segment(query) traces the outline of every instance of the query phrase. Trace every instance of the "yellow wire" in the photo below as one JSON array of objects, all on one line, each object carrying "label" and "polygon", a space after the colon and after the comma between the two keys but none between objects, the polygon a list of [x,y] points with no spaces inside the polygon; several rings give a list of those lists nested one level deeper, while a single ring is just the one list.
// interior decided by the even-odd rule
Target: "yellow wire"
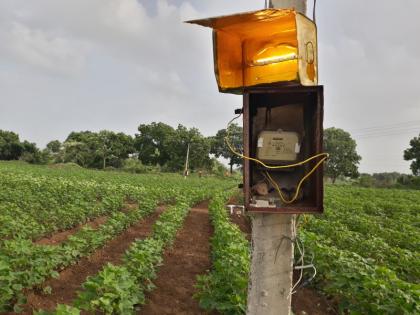
[{"label": "yellow wire", "polygon": [[309,172],[300,180],[296,189],[296,191],[292,199],[290,200],[286,200],[283,195],[278,185],[272,178],[266,170],[265,173],[269,179],[269,180],[275,188],[280,198],[284,203],[289,204],[293,203],[297,198],[298,197],[301,186],[306,179],[324,162],[327,158],[328,157],[324,157],[312,168],[310,172]]},{"label": "yellow wire", "polygon": [[284,203],[289,204],[293,203],[297,198],[299,194],[301,185],[330,155],[327,153],[320,153],[313,156],[305,160],[296,163],[285,165],[270,166],[259,160],[258,159],[246,156],[236,151],[231,144],[229,140],[230,134],[229,128],[233,121],[240,117],[242,115],[240,114],[235,117],[228,123],[226,131],[227,131],[226,136],[224,139],[226,144],[232,153],[240,157],[257,163],[268,169],[278,169],[289,168],[299,166],[308,163],[308,162],[317,158],[323,156],[323,157],[299,182],[294,195],[291,200],[286,200],[283,195],[278,185],[266,171],[265,172],[268,178],[271,183],[275,188],[278,193],[280,198]]},{"label": "yellow wire", "polygon": [[224,139],[226,144],[231,151],[233,153],[241,158],[253,161],[259,164],[268,169],[278,169],[289,168],[299,166],[308,163],[308,162],[321,156],[323,156],[327,158],[329,157],[329,153],[320,153],[313,156],[303,161],[292,164],[284,165],[271,166],[266,164],[258,159],[246,156],[236,151],[231,144],[229,140],[230,134],[229,128],[233,121],[240,117],[242,115],[240,114],[234,118],[228,123],[227,128],[227,133],[225,138]]}]

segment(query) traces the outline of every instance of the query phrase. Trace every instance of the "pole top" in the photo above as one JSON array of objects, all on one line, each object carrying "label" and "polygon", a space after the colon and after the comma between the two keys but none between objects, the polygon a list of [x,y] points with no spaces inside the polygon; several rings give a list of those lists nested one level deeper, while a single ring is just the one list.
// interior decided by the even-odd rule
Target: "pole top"
[{"label": "pole top", "polygon": [[283,9],[293,9],[298,12],[302,14],[306,15],[307,9],[307,1],[305,0],[270,0],[269,2],[269,6],[270,8]]}]

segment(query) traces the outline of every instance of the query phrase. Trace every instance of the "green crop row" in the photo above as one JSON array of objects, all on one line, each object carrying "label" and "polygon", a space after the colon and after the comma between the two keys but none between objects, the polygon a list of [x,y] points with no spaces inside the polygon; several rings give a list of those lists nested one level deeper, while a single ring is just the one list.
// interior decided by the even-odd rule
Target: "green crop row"
[{"label": "green crop row", "polygon": [[395,226],[392,228],[387,227],[375,217],[370,216],[363,213],[353,212],[337,207],[332,209],[327,206],[327,210],[325,214],[321,219],[326,220],[331,223],[336,222],[340,222],[348,227],[348,229],[369,236],[375,236],[381,238],[391,246],[394,246],[406,249],[414,252],[417,251],[420,246],[420,231],[417,229],[405,229],[403,225]]},{"label": "green crop row", "polygon": [[206,310],[216,310],[223,314],[244,314],[246,309],[246,302],[249,270],[250,266],[250,246],[244,235],[235,224],[231,223],[225,207],[225,203],[231,194],[225,193],[216,195],[210,203],[209,210],[212,223],[214,227],[214,235],[211,240],[212,270],[207,274],[198,276],[197,288],[198,290],[196,297],[199,301],[201,307]]},{"label": "green crop row", "polygon": [[340,312],[346,314],[416,314],[420,313],[420,285],[406,282],[399,279],[394,272],[386,267],[380,267],[350,250],[338,249],[325,236],[306,231],[301,231],[300,233],[307,250],[315,255],[315,261],[318,272],[317,281],[317,285],[328,294],[337,297],[340,302]]},{"label": "green crop row", "polygon": [[[43,176],[34,176],[26,174],[0,174],[0,240],[9,239],[15,237],[37,239],[57,231],[67,229],[98,216],[111,213],[120,209],[128,192],[119,191],[115,185],[98,183],[94,181],[83,180],[79,181],[56,178],[50,178]],[[143,192],[145,188],[138,187],[134,189],[136,194]]]},{"label": "green crop row", "polygon": [[19,305],[24,301],[22,289],[29,288],[42,284],[48,277],[58,277],[58,271],[74,263],[82,257],[85,257],[126,229],[127,227],[153,212],[157,201],[151,199],[147,200],[142,201],[139,210],[132,211],[126,214],[119,212],[114,213],[109,217],[107,221],[96,230],[86,227],[69,237],[68,240],[57,246],[37,245],[26,239],[18,239],[6,240],[2,245],[0,253],[0,311],[8,311],[13,307],[15,311],[19,311]]},{"label": "green crop row", "polygon": [[332,209],[339,208],[341,213],[364,214],[376,222],[388,228],[394,228],[398,224],[402,225],[405,229],[409,229],[418,226],[420,219],[420,214],[419,191],[388,189],[378,189],[353,187],[327,186],[325,200],[325,204]]},{"label": "green crop row", "polygon": [[108,264],[96,275],[88,278],[86,282],[82,285],[83,290],[79,292],[77,297],[74,303],[75,307],[62,305],[58,305],[55,311],[51,312],[40,311],[36,314],[78,314],[83,310],[93,313],[98,312],[108,314],[129,314],[134,313],[134,307],[145,303],[145,292],[151,290],[155,287],[152,282],[156,277],[157,268],[161,264],[163,253],[166,247],[172,245],[178,231],[182,226],[190,206],[203,198],[203,194],[197,191],[195,195],[191,195],[187,198],[180,198],[175,206],[171,207],[163,213],[155,223],[153,227],[153,232],[152,236],[143,240],[136,240],[127,251],[124,256],[122,265],[118,266]]},{"label": "green crop row", "polygon": [[[125,173],[93,171],[79,168],[54,168],[28,165],[14,162],[0,162],[0,312],[6,312],[12,309],[19,310],[19,305],[24,302],[23,290],[30,288],[41,288],[46,278],[58,276],[58,272],[88,255],[120,233],[130,225],[153,211],[157,202],[171,203],[206,199],[214,193],[230,188],[236,184],[232,179],[226,179],[189,177],[186,181],[181,176],[174,174],[134,175]],[[95,230],[88,227],[82,229],[57,246],[38,245],[32,241],[60,230],[64,230],[87,221],[100,215],[107,215],[107,221]],[[172,234],[170,227],[158,225],[154,228],[161,238],[168,237]],[[136,202],[140,205],[139,209],[127,211],[118,211],[124,208],[125,202]],[[147,250],[139,245],[140,253]],[[60,310],[64,312],[69,309],[63,306]]]},{"label": "green crop row", "polygon": [[325,213],[321,216],[312,216],[304,223],[300,233],[305,245],[306,251],[315,254],[314,263],[318,271],[314,286],[333,297],[339,304],[341,314],[417,314],[420,310],[419,292],[420,260],[418,249],[420,245],[420,233],[418,229],[420,204],[420,191],[388,189],[370,189],[354,187],[328,185],[326,189],[325,204]]},{"label": "green crop row", "polygon": [[373,258],[376,265],[382,265],[394,270],[401,279],[406,281],[415,283],[420,281],[420,252],[413,252],[403,248],[389,246],[382,238],[370,235],[368,237],[363,234],[349,230],[347,226],[338,221],[324,220],[311,220],[305,226],[305,231],[310,231],[317,234],[328,236],[330,243],[339,249],[344,249],[355,253],[365,258]]}]

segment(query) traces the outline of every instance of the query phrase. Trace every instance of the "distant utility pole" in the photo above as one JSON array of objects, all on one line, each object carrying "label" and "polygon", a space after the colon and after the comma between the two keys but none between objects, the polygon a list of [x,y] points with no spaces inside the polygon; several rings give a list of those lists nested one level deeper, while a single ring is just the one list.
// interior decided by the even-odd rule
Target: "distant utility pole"
[{"label": "distant utility pole", "polygon": [[[291,293],[293,282],[293,257],[294,247],[292,241],[297,233],[294,229],[295,221],[295,215],[281,214],[253,214],[252,219],[252,257],[250,281],[248,292],[248,296],[247,315],[289,315],[291,312]],[[306,14],[306,0],[269,0],[269,8],[292,8],[301,13]]]},{"label": "distant utility pole", "polygon": [[187,151],[185,164],[184,173],[184,177],[186,180],[186,178],[189,174],[189,155],[190,149],[190,145],[188,142]]}]

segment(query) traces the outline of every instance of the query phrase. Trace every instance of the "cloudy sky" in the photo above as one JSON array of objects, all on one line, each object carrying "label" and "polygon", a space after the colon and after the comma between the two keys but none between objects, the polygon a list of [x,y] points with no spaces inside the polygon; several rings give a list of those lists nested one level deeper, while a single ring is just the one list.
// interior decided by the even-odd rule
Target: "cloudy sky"
[{"label": "cloudy sky", "polygon": [[[174,126],[180,123],[190,127],[195,126],[208,136],[223,128],[232,115],[234,108],[241,106],[241,97],[218,93],[213,71],[211,39],[211,30],[196,26],[183,24],[184,20],[263,8],[265,0],[187,0],[0,0],[0,128],[17,132],[22,138],[36,143],[42,147],[49,141],[55,139],[64,140],[70,131],[107,129],[135,134],[138,124],[161,120]],[[343,1],[319,0],[317,4],[317,17],[319,44],[320,83],[325,85],[325,127],[335,126],[350,131],[358,143],[358,150],[363,158],[359,169],[363,172],[394,171],[409,172],[409,164],[402,159],[402,152],[408,145],[409,140],[420,133],[420,18],[420,1],[362,0]]]}]

